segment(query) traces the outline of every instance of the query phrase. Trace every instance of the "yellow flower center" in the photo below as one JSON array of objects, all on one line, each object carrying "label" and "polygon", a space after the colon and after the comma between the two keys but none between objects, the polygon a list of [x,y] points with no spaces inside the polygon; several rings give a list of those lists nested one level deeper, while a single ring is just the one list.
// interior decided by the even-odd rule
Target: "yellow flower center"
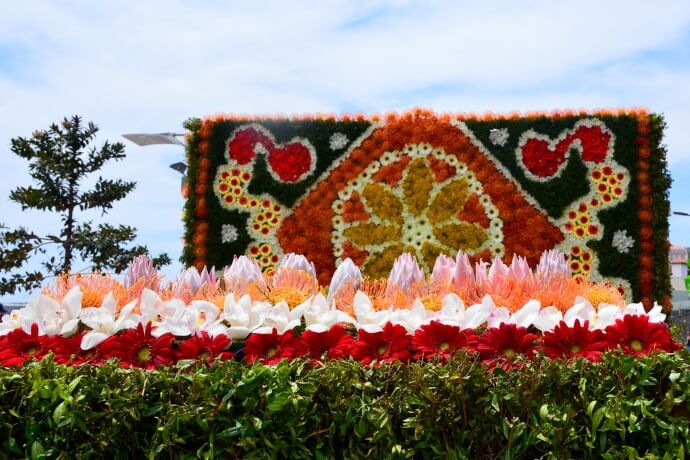
[{"label": "yellow flower center", "polygon": [[202,351],[198,356],[199,359],[203,361],[205,361],[209,359],[210,357],[209,353],[206,351]]},{"label": "yellow flower center", "polygon": [[503,351],[503,355],[508,358],[511,359],[515,358],[517,355],[517,353],[511,348],[507,348]]},{"label": "yellow flower center", "polygon": [[282,301],[285,301],[291,309],[296,307],[306,301],[307,297],[304,293],[297,289],[289,287],[281,287],[272,289],[270,293],[269,298],[272,303],[276,304]]},{"label": "yellow flower center", "polygon": [[421,299],[421,301],[427,311],[435,312],[441,310],[443,304],[441,299],[437,296],[432,295],[428,295]]},{"label": "yellow flower center", "polygon": [[149,348],[147,347],[142,347],[137,353],[137,358],[140,362],[145,363],[146,363],[150,360],[151,352]]},{"label": "yellow flower center", "polygon": [[267,358],[271,358],[276,355],[277,351],[278,350],[274,347],[270,347],[266,352],[266,356]]},{"label": "yellow flower center", "polygon": [[644,344],[639,340],[635,340],[637,339],[630,341],[630,345],[631,349],[635,351],[635,352],[639,352],[643,350],[644,348]]},{"label": "yellow flower center", "polygon": [[383,355],[385,354],[387,350],[387,346],[383,345],[382,345],[377,348],[377,354],[379,355]]},{"label": "yellow flower center", "polygon": [[570,352],[574,354],[579,352],[581,351],[581,347],[578,345],[572,345],[570,348]]},{"label": "yellow flower center", "polygon": [[36,347],[32,346],[26,350],[26,354],[31,355],[35,354],[38,351]]},{"label": "yellow flower center", "polygon": [[444,351],[450,348],[450,344],[446,342],[444,342],[440,344],[439,347],[440,350]]}]

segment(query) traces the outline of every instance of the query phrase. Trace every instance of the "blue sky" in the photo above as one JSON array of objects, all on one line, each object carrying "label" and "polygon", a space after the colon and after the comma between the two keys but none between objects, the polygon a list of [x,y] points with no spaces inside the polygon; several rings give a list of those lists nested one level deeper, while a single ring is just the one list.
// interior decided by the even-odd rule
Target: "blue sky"
[{"label": "blue sky", "polygon": [[[11,137],[26,136],[68,115],[79,114],[101,126],[100,140],[119,141],[122,133],[179,130],[185,118],[223,112],[247,113],[384,112],[418,106],[460,112],[553,110],[558,108],[643,107],[666,115],[670,167],[674,182],[671,194],[672,209],[690,212],[690,7],[686,1],[609,1],[555,2],[551,1],[429,2],[391,1],[268,2],[176,1],[38,1],[5,4],[0,24],[0,222],[49,232],[59,223],[39,213],[23,212],[6,198],[12,188],[29,183],[25,164],[8,150]],[[171,146],[141,148],[127,142],[128,159],[107,169],[106,175],[138,181],[137,190],[104,218],[110,222],[131,224],[139,229],[139,242],[179,258],[182,232],[179,176],[166,166],[183,158],[182,149]],[[671,241],[690,247],[690,217],[671,217]],[[165,270],[171,276],[181,268],[177,264]],[[28,296],[22,294],[0,300],[23,300]]]}]

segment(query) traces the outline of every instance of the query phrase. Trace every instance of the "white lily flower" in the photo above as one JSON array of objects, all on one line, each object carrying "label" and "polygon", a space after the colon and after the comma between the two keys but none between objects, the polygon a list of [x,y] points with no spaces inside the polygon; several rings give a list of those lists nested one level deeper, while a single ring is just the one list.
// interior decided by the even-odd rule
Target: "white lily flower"
[{"label": "white lily flower", "polygon": [[149,322],[155,327],[170,317],[175,317],[180,318],[184,312],[185,304],[181,299],[172,299],[164,302],[157,293],[148,289],[144,289],[141,295],[140,309],[141,313],[141,321],[144,325]]},{"label": "white lily flower", "polygon": [[562,312],[553,306],[549,306],[541,309],[533,323],[536,328],[543,332],[552,330],[563,320],[563,316]]},{"label": "white lily flower", "polygon": [[425,323],[427,319],[428,313],[423,304],[419,299],[416,299],[411,309],[392,309],[387,311],[388,315],[384,320],[383,316],[378,324],[382,327],[388,322],[405,327],[409,333],[413,333]]},{"label": "white lily flower", "polygon": [[306,329],[318,332],[322,332],[329,329],[334,325],[340,323],[345,323],[356,324],[355,320],[344,312],[335,308],[333,303],[329,304],[322,294],[320,293],[312,297],[302,312],[306,325]]},{"label": "white lily flower", "polygon": [[67,337],[72,335],[77,331],[80,320],[82,294],[78,286],[74,286],[65,296],[61,304],[54,299],[42,294],[30,301],[25,308],[19,313],[21,325],[28,333],[32,323],[36,323],[41,333],[49,336],[60,335]]},{"label": "white lily flower", "polygon": [[281,301],[270,309],[266,313],[262,326],[257,329],[253,332],[262,334],[271,333],[273,328],[277,330],[279,334],[282,334],[289,330],[291,330],[300,325],[301,319],[301,315],[290,310],[289,306],[286,301]]},{"label": "white lily flower", "polygon": [[[166,333],[170,333],[178,337],[182,337],[189,336],[198,332],[209,330],[210,326],[214,324],[218,317],[219,309],[213,303],[202,300],[195,300],[186,308],[177,309],[173,314],[166,317],[152,332],[153,336],[158,337]],[[216,333],[221,332],[217,329],[214,329]]]},{"label": "white lily flower", "polygon": [[662,313],[662,306],[655,302],[652,309],[646,313],[649,318],[649,321],[653,323],[660,323],[664,322],[666,318],[666,314]]},{"label": "white lily flower", "polygon": [[60,332],[60,334],[67,337],[72,335],[77,332],[80,320],[80,315],[82,308],[81,302],[83,295],[79,287],[75,286],[66,294],[61,305],[62,309],[62,326]]},{"label": "white lily flower", "polygon": [[[384,325],[390,318],[390,314],[391,310],[380,310],[378,311],[373,308],[372,303],[368,296],[361,291],[357,291],[353,300],[353,310],[354,308],[358,329],[363,328],[369,332],[376,332],[382,330],[380,325]],[[375,328],[371,329],[372,326],[376,326]]]},{"label": "white lily flower", "polygon": [[488,307],[491,311],[487,320],[487,327],[492,328],[499,327],[502,323],[510,324],[514,324],[520,327],[528,328],[539,318],[540,302],[536,300],[530,300],[518,310],[512,313],[506,307],[496,307],[490,296],[486,295],[483,299],[482,303]]},{"label": "white lily flower", "polygon": [[[223,312],[221,316],[221,320],[230,325],[224,332],[232,339],[244,339],[252,332],[262,325],[268,311],[272,306],[266,302],[253,302],[248,294],[244,295],[237,301],[233,293],[226,295]],[[214,335],[218,333],[216,328],[222,326],[222,323],[211,326],[209,334]]]},{"label": "white lily flower", "polygon": [[12,331],[20,327],[27,332],[30,332],[31,326],[36,320],[32,315],[32,311],[26,306],[22,308],[14,310],[2,317],[2,322],[0,322],[0,336],[5,335]]},{"label": "white lily flower", "polygon": [[437,320],[445,324],[454,325],[464,329],[475,329],[487,321],[491,313],[495,308],[493,301],[489,301],[473,305],[466,309],[461,299],[455,293],[451,293],[444,296],[441,310],[431,320]]},{"label": "white lily flower", "polygon": [[82,350],[88,350],[93,348],[111,336],[122,330],[136,327],[141,317],[133,312],[137,301],[133,301],[123,307],[116,318],[115,311],[116,307],[115,300],[111,292],[103,300],[101,307],[88,309],[83,312],[81,321],[92,330],[84,334],[80,345]]},{"label": "white lily flower", "polygon": [[588,300],[579,296],[575,300],[575,304],[565,313],[564,320],[568,326],[572,327],[575,321],[579,319],[583,323],[588,320],[590,330],[599,329],[604,329],[610,325],[614,324],[617,319],[622,318],[623,314],[623,310],[616,305],[602,304],[596,310]]},{"label": "white lily flower", "polygon": [[526,303],[518,310],[511,315],[511,323],[521,327],[529,328],[537,319],[540,313],[541,305],[538,300],[531,300]]}]

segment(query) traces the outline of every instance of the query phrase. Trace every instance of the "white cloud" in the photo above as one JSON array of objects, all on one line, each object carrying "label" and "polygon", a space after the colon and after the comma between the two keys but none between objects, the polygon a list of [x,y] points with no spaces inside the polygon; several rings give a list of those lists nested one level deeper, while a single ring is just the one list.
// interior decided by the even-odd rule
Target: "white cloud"
[{"label": "white cloud", "polygon": [[[0,25],[0,221],[51,229],[45,218],[33,213],[22,213],[4,198],[12,188],[28,182],[23,162],[8,152],[10,138],[44,128],[67,115],[78,113],[102,126],[100,140],[117,141],[121,133],[179,130],[184,118],[220,112],[268,113],[340,112],[344,110],[374,112],[418,106],[457,111],[496,111],[642,105],[667,114],[669,154],[674,165],[690,162],[690,136],[685,128],[690,124],[690,62],[665,62],[658,50],[686,49],[690,12],[684,0],[663,3],[619,1],[555,2],[543,1],[466,3],[393,1],[267,2],[176,1],[122,2],[51,1],[14,2],[3,9]],[[139,182],[136,191],[113,210],[108,219],[138,227],[142,241],[157,250],[168,250],[178,257],[182,201],[179,195],[179,176],[166,167],[183,155],[175,146],[140,148],[127,143],[128,158],[107,173]]]}]

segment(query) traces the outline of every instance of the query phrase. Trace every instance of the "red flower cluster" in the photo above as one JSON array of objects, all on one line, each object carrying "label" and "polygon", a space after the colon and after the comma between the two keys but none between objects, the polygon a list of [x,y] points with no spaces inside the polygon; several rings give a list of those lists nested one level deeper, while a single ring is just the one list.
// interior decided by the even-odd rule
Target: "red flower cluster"
[{"label": "red flower cluster", "polygon": [[241,165],[249,164],[255,158],[256,154],[255,149],[257,145],[262,145],[266,149],[270,148],[273,144],[272,140],[258,130],[253,128],[246,128],[238,131],[235,134],[228,142],[228,157]]},{"label": "red flower cluster", "polygon": [[582,159],[587,162],[600,163],[605,159],[611,140],[611,134],[606,132],[598,125],[588,126],[578,126],[575,131],[570,133],[561,140],[551,149],[548,141],[541,138],[528,138],[521,147],[522,159],[524,165],[531,173],[538,177],[552,177],[566,160],[566,154],[573,144],[578,140],[582,153]]},{"label": "red flower cluster", "polygon": [[273,147],[269,150],[267,160],[270,167],[282,181],[294,183],[301,179],[310,170],[312,161],[311,155],[307,147],[301,143],[295,142],[287,145],[281,148]]},{"label": "red flower cluster", "polygon": [[228,142],[227,156],[242,166],[252,162],[257,154],[256,146],[261,146],[267,157],[268,166],[282,181],[294,183],[301,179],[310,170],[313,160],[310,151],[300,140],[283,145],[276,145],[270,135],[263,132],[253,127],[247,127],[237,131]]},{"label": "red flower cluster", "polygon": [[[523,327],[505,323],[485,331],[479,337],[474,331],[434,321],[421,327],[411,336],[403,326],[389,323],[379,332],[359,331],[356,339],[339,324],[324,331],[306,331],[297,337],[292,330],[280,335],[275,328],[269,334],[250,334],[242,351],[246,363],[276,364],[284,359],[307,357],[317,363],[327,359],[342,359],[351,357],[365,364],[399,361],[408,363],[411,359],[447,361],[458,350],[478,353],[482,361],[491,369],[498,367],[505,369],[520,366],[519,356],[531,360],[539,349],[552,359],[584,358],[594,362],[600,361],[603,352],[618,349],[627,354],[641,356],[656,352],[674,352],[682,347],[673,339],[667,326],[662,323],[650,323],[647,315],[627,315],[604,330],[589,330],[589,323],[576,321],[572,327],[562,322],[551,331],[545,332],[541,338]],[[189,359],[210,363],[216,359],[226,360],[234,357],[234,353],[228,350],[232,340],[223,335],[212,337],[203,332],[179,342],[170,334],[153,337],[150,323],[111,337],[92,350],[80,350],[81,333],[69,338],[39,335],[38,325],[33,324],[30,334],[19,328],[0,338],[0,366],[19,366],[30,360],[38,360],[52,351],[57,362],[74,365],[87,363],[97,365],[110,358],[117,358],[122,366],[152,369]]]}]

